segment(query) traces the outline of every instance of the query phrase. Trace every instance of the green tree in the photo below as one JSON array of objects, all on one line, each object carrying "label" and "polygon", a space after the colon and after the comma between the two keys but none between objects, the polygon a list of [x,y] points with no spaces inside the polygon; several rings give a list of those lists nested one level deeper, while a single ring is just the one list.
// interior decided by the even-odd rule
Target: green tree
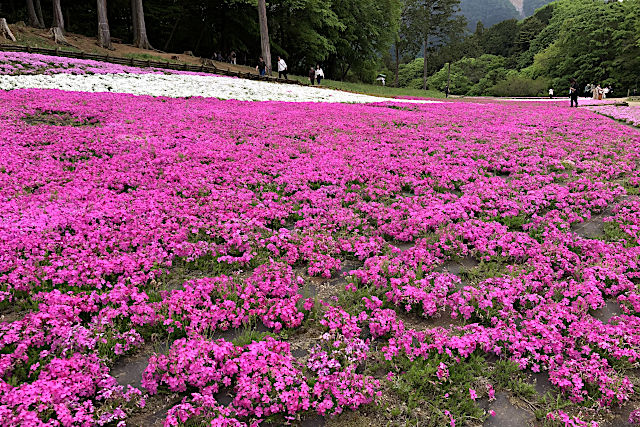
[{"label": "green tree", "polygon": [[515,19],[509,19],[493,26],[485,30],[481,40],[481,47],[483,52],[494,55],[509,56],[512,54],[516,44],[519,29],[518,26],[518,21]]},{"label": "green tree", "polygon": [[[505,62],[505,58],[493,55],[486,54],[476,58],[464,58],[451,64],[451,83],[449,89],[452,94],[464,95],[467,94],[479,95],[484,94],[485,90],[494,85],[501,79],[506,78]],[[448,83],[448,67],[445,66],[428,79],[429,88],[444,91]],[[473,90],[474,93],[469,93]]]},{"label": "green tree", "polygon": [[428,60],[432,45],[443,45],[454,33],[463,31],[466,24],[465,19],[459,14],[460,10],[460,0],[407,0],[407,4],[404,17],[407,23],[407,38],[412,41],[413,46],[422,45],[422,54],[424,59],[423,66],[423,88],[425,91],[427,87],[428,69]]},{"label": "green tree", "polygon": [[362,73],[369,72],[367,78],[371,77],[373,67],[379,60],[381,52],[388,51],[396,35],[402,5],[400,0],[333,0],[331,8],[340,21],[340,26],[329,32],[329,37],[335,47],[335,52],[329,55],[330,73],[332,77],[344,80],[350,71],[362,77]]},{"label": "green tree", "polygon": [[637,12],[638,0],[627,0],[623,2],[607,2],[588,0],[560,0],[554,4],[553,15],[548,25],[531,44],[529,51],[534,53],[533,75],[543,73],[559,82],[565,81],[571,76],[583,83],[599,83],[621,87],[629,87],[633,84],[640,66],[640,50],[638,44],[638,23],[640,16]]}]

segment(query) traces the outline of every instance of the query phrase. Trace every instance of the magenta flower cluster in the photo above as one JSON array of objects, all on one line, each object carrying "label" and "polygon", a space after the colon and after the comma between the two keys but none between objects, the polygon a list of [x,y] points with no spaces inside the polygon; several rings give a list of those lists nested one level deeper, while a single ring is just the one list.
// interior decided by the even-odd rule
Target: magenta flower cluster
[{"label": "magenta flower cluster", "polygon": [[75,75],[92,74],[115,74],[119,73],[136,74],[200,74],[198,73],[169,70],[154,68],[141,68],[98,61],[36,54],[19,52],[8,52],[0,51],[0,75],[14,75],[45,74],[49,75],[58,74],[71,74]]},{"label": "magenta flower cluster", "polygon": [[[627,402],[635,389],[620,367],[640,360],[640,262],[638,178],[640,133],[589,111],[542,104],[486,103],[331,105],[155,98],[108,93],[92,94],[42,90],[0,92],[0,186],[0,312],[10,320],[0,323],[0,423],[8,425],[103,425],[122,422],[146,401],[141,390],[119,386],[111,374],[113,365],[158,334],[172,341],[167,354],[152,355],[142,380],[146,393],[179,392],[183,400],[169,411],[165,425],[178,425],[192,419],[223,425],[258,425],[267,418],[291,421],[310,411],[330,417],[377,401],[388,372],[375,379],[361,369],[377,351],[387,360],[445,357],[430,381],[447,383],[451,367],[478,351],[515,361],[521,369],[547,373],[551,382],[571,400],[609,407]],[[262,322],[273,334],[297,328],[307,319],[316,319],[319,333],[306,358],[295,358],[288,342],[270,337],[241,346],[215,338],[216,333]],[[344,280],[333,292],[358,297],[358,307],[340,306],[336,297],[314,302],[309,276]],[[601,238],[585,237],[580,228],[608,209]],[[484,276],[473,282],[451,268],[458,261],[472,262]],[[469,389],[469,399],[495,395],[492,386]],[[187,271],[200,278],[169,286],[177,271]],[[586,426],[572,414],[557,412],[547,417]],[[598,311],[613,305],[619,313],[606,321],[599,320]],[[423,328],[408,327],[408,311],[423,319]],[[231,393],[232,403],[223,406],[220,393]],[[441,422],[456,423],[450,413]]]},{"label": "magenta flower cluster", "polygon": [[640,106],[636,105],[628,106],[624,106],[606,105],[608,106],[590,107],[591,110],[598,113],[612,118],[618,120],[625,122],[632,125],[640,127]]}]

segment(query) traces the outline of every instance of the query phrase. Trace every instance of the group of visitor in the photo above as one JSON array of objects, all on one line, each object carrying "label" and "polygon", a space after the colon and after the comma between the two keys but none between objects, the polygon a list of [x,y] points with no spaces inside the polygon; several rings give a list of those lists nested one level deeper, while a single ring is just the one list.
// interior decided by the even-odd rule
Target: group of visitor
[{"label": "group of visitor", "polygon": [[[284,77],[284,79],[288,79],[288,67],[285,61],[282,57],[278,56],[277,59],[278,78],[281,79]],[[267,72],[267,65],[263,58],[264,57],[260,57],[256,69],[259,73],[260,76],[265,76]]]},{"label": "group of visitor", "polygon": [[221,62],[226,62],[235,65],[237,64],[237,55],[236,53],[233,49],[228,55],[224,55],[219,52],[214,52],[212,56],[213,60]]},{"label": "group of visitor", "polygon": [[[613,93],[613,90],[611,86],[603,87],[599,84],[596,85],[592,84],[587,84],[584,89],[585,96],[591,96],[595,100],[600,100],[605,99]],[[571,107],[578,107],[578,85],[575,79],[572,78],[569,80],[570,84],[569,93],[571,101]],[[553,89],[549,89],[549,94],[550,98],[553,98]]]},{"label": "group of visitor", "polygon": [[595,85],[590,83],[586,86],[584,91],[586,96],[591,96],[595,100],[599,100],[606,99],[613,91],[612,86],[603,87],[599,84]]},{"label": "group of visitor", "polygon": [[316,81],[318,85],[320,85],[323,78],[324,80],[324,73],[320,65],[316,65],[316,67],[311,66],[309,72],[309,76],[310,82],[313,87]]},{"label": "group of visitor", "polygon": [[[312,86],[316,84],[320,85],[324,76],[324,71],[318,63],[315,68],[311,66],[308,74],[310,82]],[[278,56],[277,62],[278,76],[279,79],[283,78],[288,80],[288,67],[285,61],[282,57]],[[267,72],[267,65],[262,56],[258,61],[256,68],[260,76],[266,76]]]}]

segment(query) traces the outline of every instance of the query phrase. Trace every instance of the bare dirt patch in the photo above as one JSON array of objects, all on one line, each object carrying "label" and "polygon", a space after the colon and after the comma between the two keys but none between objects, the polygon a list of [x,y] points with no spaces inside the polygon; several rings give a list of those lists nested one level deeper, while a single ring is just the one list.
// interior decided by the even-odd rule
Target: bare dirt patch
[{"label": "bare dirt patch", "polygon": [[[177,53],[169,53],[152,50],[141,49],[128,44],[120,43],[112,43],[113,50],[105,49],[97,45],[96,38],[86,36],[72,33],[65,33],[66,40],[73,46],[62,46],[56,45],[47,30],[32,28],[20,23],[9,25],[18,42],[10,44],[15,44],[27,46],[56,49],[55,48],[76,50],[94,54],[105,55],[128,58],[133,57],[137,59],[158,61],[177,62],[194,65],[201,65],[203,60],[199,57]],[[239,72],[257,74],[255,68],[241,65],[235,65],[223,62],[215,61],[210,61],[214,66],[219,69]]]}]

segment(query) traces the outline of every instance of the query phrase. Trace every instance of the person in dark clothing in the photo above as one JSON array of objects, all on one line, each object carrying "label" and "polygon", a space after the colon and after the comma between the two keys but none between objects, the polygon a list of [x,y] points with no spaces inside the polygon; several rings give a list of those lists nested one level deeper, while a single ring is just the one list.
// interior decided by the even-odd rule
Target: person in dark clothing
[{"label": "person in dark clothing", "polygon": [[578,85],[575,79],[571,78],[573,79],[570,79],[570,91],[569,89],[571,103],[570,107],[574,107],[574,103],[576,108],[577,106],[578,108]]},{"label": "person in dark clothing", "polygon": [[315,70],[312,65],[312,68],[311,66],[308,74],[312,87],[315,83]]},{"label": "person in dark clothing", "polygon": [[260,57],[256,69],[259,73],[260,76],[265,76],[266,74],[266,63],[262,57]]}]

